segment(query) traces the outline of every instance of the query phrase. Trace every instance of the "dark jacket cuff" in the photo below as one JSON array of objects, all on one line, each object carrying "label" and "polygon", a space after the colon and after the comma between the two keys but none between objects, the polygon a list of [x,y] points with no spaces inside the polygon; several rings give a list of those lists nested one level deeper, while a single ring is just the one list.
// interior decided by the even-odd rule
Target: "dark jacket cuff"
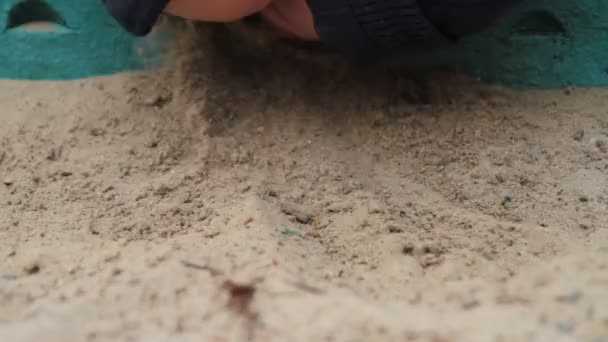
[{"label": "dark jacket cuff", "polygon": [[169,0],[101,0],[106,9],[115,20],[127,31],[136,36],[144,36],[149,34],[158,19],[168,4]]},{"label": "dark jacket cuff", "polygon": [[322,42],[335,48],[356,62],[373,62],[387,55],[398,53],[413,53],[424,52],[448,45],[451,41],[439,31],[425,16],[416,0],[307,0],[315,21],[315,28]]}]

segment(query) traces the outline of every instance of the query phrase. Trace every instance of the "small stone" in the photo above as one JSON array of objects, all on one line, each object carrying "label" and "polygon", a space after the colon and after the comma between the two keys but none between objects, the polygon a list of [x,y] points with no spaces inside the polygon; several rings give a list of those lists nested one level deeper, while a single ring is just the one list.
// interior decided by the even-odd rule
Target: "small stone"
[{"label": "small stone", "polygon": [[159,145],[159,141],[155,139],[149,141],[144,144],[145,147],[153,149],[153,148],[157,148]]},{"label": "small stone", "polygon": [[36,261],[32,261],[24,266],[24,271],[29,275],[33,275],[39,273],[41,268],[40,267],[39,263]]},{"label": "small stone", "polygon": [[582,141],[585,135],[585,132],[582,128],[574,133],[573,138],[576,141]]},{"label": "small stone", "polygon": [[388,229],[390,233],[402,233],[404,230],[400,227],[393,225],[389,225]]},{"label": "small stone", "polygon": [[59,174],[63,177],[67,177],[72,176],[73,173],[69,171],[63,171]]},{"label": "small stone", "polygon": [[162,107],[168,103],[172,100],[172,96],[168,94],[162,95],[164,94],[157,94],[159,95],[152,96],[144,100],[142,104],[146,106],[157,107]]},{"label": "small stone", "polygon": [[2,181],[2,182],[6,187],[10,186],[14,184],[14,181],[11,179],[7,178]]},{"label": "small stone", "polygon": [[93,220],[91,220],[88,225],[88,229],[89,233],[93,234],[94,235],[99,235],[100,233],[98,229],[96,228],[95,221]]},{"label": "small stone", "polygon": [[121,257],[121,255],[120,251],[113,251],[115,252],[111,252],[106,255],[103,260],[107,263],[110,263],[118,261]]},{"label": "small stone", "polygon": [[584,203],[589,202],[589,198],[588,197],[583,195],[584,196],[580,196],[579,199],[579,201]]},{"label": "small stone", "polygon": [[158,196],[164,197],[165,196],[174,190],[169,187],[170,186],[164,185],[160,185],[154,190],[154,194]]},{"label": "small stone", "polygon": [[109,185],[107,186],[101,190],[102,193],[106,193],[111,191],[115,189],[114,188],[112,185]]},{"label": "small stone", "polygon": [[95,137],[102,136],[105,134],[105,130],[101,128],[94,128],[89,131],[89,133],[90,135]]},{"label": "small stone", "polygon": [[422,268],[428,268],[434,266],[439,265],[443,262],[443,258],[441,256],[430,254],[426,254],[428,255],[424,255],[419,259],[419,263]]},{"label": "small stone", "polygon": [[255,219],[251,216],[248,216],[244,221],[244,225],[246,226],[253,222],[254,220]]},{"label": "small stone", "polygon": [[463,302],[461,306],[463,310],[470,310],[477,307],[481,305],[481,303],[479,300],[475,299],[471,299],[464,302]]},{"label": "small stone", "polygon": [[304,224],[308,224],[312,222],[314,217],[312,213],[305,207],[292,203],[285,202],[281,204],[281,210],[286,214],[293,217],[298,222]]},{"label": "small stone", "polygon": [[383,213],[383,210],[381,204],[377,201],[373,200],[368,202],[368,213],[371,214],[379,214]]},{"label": "small stone", "polygon": [[603,153],[607,153],[608,151],[608,145],[606,142],[606,141],[598,139],[598,140],[595,141],[595,146]]},{"label": "small stone", "polygon": [[57,148],[52,148],[48,153],[46,159],[50,161],[56,161],[60,158],[61,154],[61,147]]},{"label": "small stone", "polygon": [[353,210],[353,207],[351,203],[333,203],[326,208],[327,213],[337,213],[348,212]]},{"label": "small stone", "polygon": [[416,249],[415,245],[411,244],[406,244],[402,249],[402,253],[406,255],[413,255]]}]

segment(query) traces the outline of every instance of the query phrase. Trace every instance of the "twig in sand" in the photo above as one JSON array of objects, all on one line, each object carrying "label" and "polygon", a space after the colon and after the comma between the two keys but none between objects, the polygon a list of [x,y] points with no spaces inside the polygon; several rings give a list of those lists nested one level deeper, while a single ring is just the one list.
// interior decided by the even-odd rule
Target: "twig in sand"
[{"label": "twig in sand", "polygon": [[324,293],[324,291],[318,288],[301,281],[297,281],[292,283],[295,287],[303,291],[308,292],[312,294],[319,295]]},{"label": "twig in sand", "polygon": [[183,266],[188,267],[186,268],[191,268],[199,270],[208,271],[213,277],[223,275],[223,272],[210,266],[206,265],[200,265],[189,262],[185,260],[181,262]]}]

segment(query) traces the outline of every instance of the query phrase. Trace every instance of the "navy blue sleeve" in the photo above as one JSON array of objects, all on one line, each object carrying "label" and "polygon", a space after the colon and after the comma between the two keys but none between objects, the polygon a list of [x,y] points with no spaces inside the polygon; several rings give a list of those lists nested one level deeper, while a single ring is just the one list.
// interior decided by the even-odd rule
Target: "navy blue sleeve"
[{"label": "navy blue sleeve", "polygon": [[437,48],[449,44],[450,40],[445,36],[427,19],[419,5],[417,0],[307,0],[315,21],[315,28],[322,42],[337,49],[352,61],[365,63],[373,62],[382,57],[398,52],[413,52]]},{"label": "navy blue sleeve", "polygon": [[479,32],[493,25],[499,19],[513,8],[525,1],[522,0],[419,0],[421,7],[428,18],[432,22],[445,34],[458,38]]},{"label": "navy blue sleeve", "polygon": [[168,4],[169,0],[101,0],[106,9],[115,20],[127,31],[136,36],[145,36],[150,32],[158,19]]},{"label": "navy blue sleeve", "polygon": [[350,59],[356,62],[373,62],[389,55],[421,53],[452,45],[465,35],[472,34],[490,26],[513,6],[524,0],[307,0],[315,21],[315,28],[322,42],[339,50]]}]

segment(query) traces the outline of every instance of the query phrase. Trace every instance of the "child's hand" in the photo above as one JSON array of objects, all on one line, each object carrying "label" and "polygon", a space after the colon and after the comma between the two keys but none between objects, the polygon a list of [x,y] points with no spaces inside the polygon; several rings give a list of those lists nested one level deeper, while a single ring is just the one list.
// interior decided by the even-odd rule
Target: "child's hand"
[{"label": "child's hand", "polygon": [[170,0],[165,10],[167,13],[188,19],[195,20],[215,22],[227,22],[234,21],[261,11],[269,5],[272,0]]},{"label": "child's hand", "polygon": [[257,13],[261,13],[265,20],[278,29],[289,35],[308,40],[317,40],[317,35],[315,31],[311,12],[305,0],[171,0],[165,10],[167,13],[188,19],[195,20],[218,22],[228,22],[238,20],[250,15]]},{"label": "child's hand", "polygon": [[305,0],[274,0],[261,13],[265,20],[280,30],[292,36],[306,40],[318,40],[318,36],[315,30],[313,15]]}]

